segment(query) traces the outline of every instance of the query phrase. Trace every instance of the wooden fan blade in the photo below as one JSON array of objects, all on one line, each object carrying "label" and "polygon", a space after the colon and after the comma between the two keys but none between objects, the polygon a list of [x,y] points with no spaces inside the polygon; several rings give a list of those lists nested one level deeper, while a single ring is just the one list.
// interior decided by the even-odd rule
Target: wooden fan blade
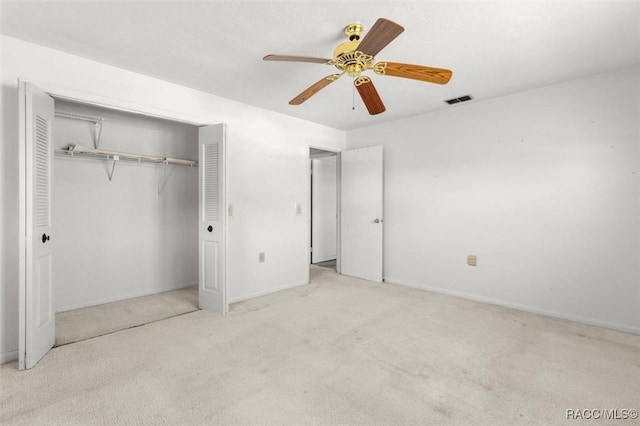
[{"label": "wooden fan blade", "polygon": [[374,56],[378,53],[405,30],[403,27],[389,20],[380,17],[367,33],[359,44],[356,50],[368,55]]},{"label": "wooden fan blade", "polygon": [[287,55],[281,55],[271,54],[264,57],[263,60],[268,61],[278,61],[299,62],[318,63],[325,64],[329,64],[330,60],[323,58],[310,57]]},{"label": "wooden fan blade", "polygon": [[450,70],[430,67],[417,65],[389,62],[380,62],[374,65],[374,70],[376,74],[400,77],[423,81],[438,84],[447,84],[452,76],[452,71]]},{"label": "wooden fan blade", "polygon": [[339,78],[343,74],[332,74],[320,80],[302,92],[288,103],[291,105],[299,105],[306,101],[312,96]]},{"label": "wooden fan blade", "polygon": [[386,109],[373,83],[369,77],[365,76],[361,76],[354,81],[354,84],[360,95],[368,111],[371,115],[375,115],[384,112]]}]

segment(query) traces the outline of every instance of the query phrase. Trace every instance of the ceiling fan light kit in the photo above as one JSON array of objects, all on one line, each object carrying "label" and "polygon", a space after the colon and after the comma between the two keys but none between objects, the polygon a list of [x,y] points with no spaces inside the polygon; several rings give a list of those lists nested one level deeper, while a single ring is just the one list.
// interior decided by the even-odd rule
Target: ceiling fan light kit
[{"label": "ceiling fan light kit", "polygon": [[386,109],[370,77],[362,75],[363,72],[371,70],[376,74],[398,77],[439,84],[447,84],[453,74],[450,70],[417,65],[389,62],[375,62],[375,56],[392,41],[404,31],[403,27],[387,19],[379,18],[361,41],[360,39],[365,27],[360,23],[351,23],[344,30],[349,40],[337,46],[331,59],[286,55],[267,55],[262,59],[268,61],[308,62],[335,66],[340,73],[330,75],[315,83],[290,101],[289,105],[299,105],[340,77],[346,74],[354,80],[354,85],[361,97],[368,111],[372,115],[383,113]]}]

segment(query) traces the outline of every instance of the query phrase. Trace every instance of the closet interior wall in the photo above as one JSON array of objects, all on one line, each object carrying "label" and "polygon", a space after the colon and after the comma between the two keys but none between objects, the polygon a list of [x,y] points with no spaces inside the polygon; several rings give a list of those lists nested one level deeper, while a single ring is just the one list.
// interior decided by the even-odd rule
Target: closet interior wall
[{"label": "closet interior wall", "polygon": [[[196,285],[198,278],[198,180],[197,167],[171,166],[119,161],[113,169],[113,161],[71,158],[56,154],[54,162],[53,197],[52,211],[55,237],[53,272],[55,277],[54,291],[56,312],[94,305]],[[198,160],[198,130],[195,126],[92,106],[56,100],[55,110],[103,118],[99,142],[100,149]],[[95,126],[92,122],[57,116],[54,121],[54,145],[57,152],[72,144],[94,147]]]}]

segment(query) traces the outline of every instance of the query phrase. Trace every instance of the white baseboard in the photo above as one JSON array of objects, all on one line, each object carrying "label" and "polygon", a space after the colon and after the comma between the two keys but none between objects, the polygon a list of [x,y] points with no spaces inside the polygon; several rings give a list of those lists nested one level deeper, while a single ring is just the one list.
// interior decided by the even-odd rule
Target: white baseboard
[{"label": "white baseboard", "polygon": [[160,291],[156,290],[145,291],[145,292],[134,293],[127,295],[100,299],[89,303],[79,304],[74,304],[61,307],[56,310],[56,313],[58,313],[93,306],[139,297],[146,296],[170,291],[177,290],[184,288],[198,285],[197,281],[178,285],[174,287],[161,289]]},{"label": "white baseboard", "polygon": [[640,335],[640,328],[632,327],[600,320],[578,316],[529,306],[502,300],[488,297],[480,296],[464,292],[454,291],[422,284],[410,282],[389,277],[385,277],[385,282],[391,284],[396,284],[431,292],[443,294],[470,300],[499,306],[547,316],[555,318],[568,320],[590,325],[602,327],[624,332]]},{"label": "white baseboard", "polygon": [[239,302],[263,296],[281,291],[289,289],[308,284],[308,281],[302,281],[281,286],[270,289],[257,292],[246,295],[236,297],[227,299],[229,304],[230,304]]},{"label": "white baseboard", "polygon": [[1,354],[0,355],[0,364],[4,364],[10,362],[18,360],[18,350],[14,351]]}]

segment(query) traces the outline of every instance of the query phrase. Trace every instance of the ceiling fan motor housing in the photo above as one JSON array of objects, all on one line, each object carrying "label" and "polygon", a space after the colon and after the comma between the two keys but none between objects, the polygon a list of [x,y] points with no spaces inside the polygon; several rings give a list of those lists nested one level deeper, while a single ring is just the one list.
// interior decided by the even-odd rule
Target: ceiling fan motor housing
[{"label": "ceiling fan motor housing", "polygon": [[334,51],[332,63],[341,71],[353,78],[358,78],[363,71],[372,68],[374,57],[358,51],[357,48],[360,43],[360,36],[364,31],[364,26],[359,23],[352,23],[345,28],[345,34],[349,37],[349,41],[340,44]]}]

